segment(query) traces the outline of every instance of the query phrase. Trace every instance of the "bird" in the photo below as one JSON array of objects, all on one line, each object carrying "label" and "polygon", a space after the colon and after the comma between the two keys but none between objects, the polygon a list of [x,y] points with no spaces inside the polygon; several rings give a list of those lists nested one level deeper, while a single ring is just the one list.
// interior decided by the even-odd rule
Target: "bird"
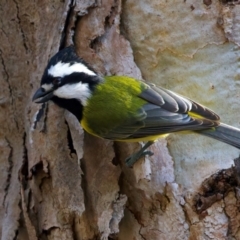
[{"label": "bird", "polygon": [[126,159],[126,165],[131,166],[139,159],[144,156],[154,154],[147,150],[158,138],[165,137],[171,133],[182,132],[193,132],[210,137],[223,142],[240,149],[240,129],[220,122],[220,118],[215,112],[204,106],[188,98],[178,94],[172,91],[131,77],[114,75],[112,76],[103,76],[98,73],[87,63],[82,58],[77,55],[75,47],[72,45],[57,52],[49,61],[44,71],[41,81],[40,87],[32,97],[32,101],[36,103],[44,103],[50,100],[60,107],[68,110],[77,118],[84,130],[94,136],[115,141],[132,142],[137,142],[142,141],[147,143],[138,151],[134,153]]}]

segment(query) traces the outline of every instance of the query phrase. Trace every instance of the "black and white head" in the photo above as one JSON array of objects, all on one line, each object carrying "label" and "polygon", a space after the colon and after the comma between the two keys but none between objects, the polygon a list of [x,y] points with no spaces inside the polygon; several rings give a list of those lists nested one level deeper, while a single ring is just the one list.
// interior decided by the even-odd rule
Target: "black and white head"
[{"label": "black and white head", "polygon": [[33,97],[33,101],[37,103],[43,103],[51,100],[58,105],[70,111],[80,120],[82,115],[82,109],[86,104],[89,97],[90,97],[95,86],[102,81],[102,78],[97,75],[80,57],[78,57],[73,46],[70,46],[60,51],[55,55],[51,58],[44,72],[41,82],[41,86],[36,92]]}]

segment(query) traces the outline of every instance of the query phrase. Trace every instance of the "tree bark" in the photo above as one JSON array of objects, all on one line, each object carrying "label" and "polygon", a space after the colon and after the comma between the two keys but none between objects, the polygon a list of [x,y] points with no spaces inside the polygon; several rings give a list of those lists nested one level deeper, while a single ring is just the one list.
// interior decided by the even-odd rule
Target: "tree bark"
[{"label": "tree bark", "polygon": [[[84,132],[75,117],[52,103],[37,105],[31,102],[31,97],[39,85],[43,71],[50,57],[60,49],[74,43],[80,56],[102,75],[126,75],[142,79],[142,75],[157,84],[169,87],[182,93],[195,86],[199,87],[197,92],[191,91],[189,96],[220,110],[222,114],[229,111],[227,103],[232,107],[234,114],[223,119],[239,126],[239,92],[237,67],[239,51],[239,6],[236,2],[188,1],[133,1],[107,0],[49,1],[10,0],[0,3],[0,129],[0,187],[0,211],[1,240],[70,239],[76,240],[105,239],[240,239],[239,188],[239,163],[236,159],[236,167],[231,167],[233,158],[238,156],[238,151],[220,144],[194,136],[181,138],[174,136],[167,139],[161,139],[150,148],[155,154],[139,161],[130,169],[125,164],[124,159],[142,146],[137,143],[129,144],[109,141],[96,138]],[[209,80],[208,76],[217,76],[218,80]],[[203,69],[198,63],[206,62]],[[220,67],[223,63],[230,68]],[[218,56],[211,62],[214,55]],[[218,91],[212,92],[216,87]]]}]

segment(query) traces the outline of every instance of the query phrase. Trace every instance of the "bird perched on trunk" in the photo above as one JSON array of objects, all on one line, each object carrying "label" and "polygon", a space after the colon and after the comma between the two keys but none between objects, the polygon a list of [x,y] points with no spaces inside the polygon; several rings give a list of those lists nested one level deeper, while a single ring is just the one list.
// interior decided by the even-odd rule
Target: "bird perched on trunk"
[{"label": "bird perched on trunk", "polygon": [[189,99],[171,91],[127,76],[110,76],[102,77],[98,74],[76,54],[74,47],[70,46],[60,51],[54,56],[50,60],[45,70],[42,78],[40,87],[33,96],[33,100],[37,103],[42,103],[51,100],[59,106],[68,110],[75,115],[84,129],[89,133],[95,136],[116,141],[132,142],[143,141],[148,141],[140,150],[126,159],[126,163],[130,166],[134,164],[139,158],[147,154],[151,154],[151,151],[145,151],[155,140],[174,132],[195,132],[219,140],[235,147],[240,148],[240,129],[235,128],[220,122],[219,116],[209,109]]}]

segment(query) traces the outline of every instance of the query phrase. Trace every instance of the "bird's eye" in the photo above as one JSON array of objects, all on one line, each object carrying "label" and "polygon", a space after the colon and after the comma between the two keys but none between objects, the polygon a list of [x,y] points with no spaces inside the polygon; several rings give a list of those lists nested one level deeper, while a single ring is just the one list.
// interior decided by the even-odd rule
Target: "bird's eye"
[{"label": "bird's eye", "polygon": [[60,84],[62,79],[60,78],[62,77],[55,77],[52,82],[54,86],[59,86]]}]

